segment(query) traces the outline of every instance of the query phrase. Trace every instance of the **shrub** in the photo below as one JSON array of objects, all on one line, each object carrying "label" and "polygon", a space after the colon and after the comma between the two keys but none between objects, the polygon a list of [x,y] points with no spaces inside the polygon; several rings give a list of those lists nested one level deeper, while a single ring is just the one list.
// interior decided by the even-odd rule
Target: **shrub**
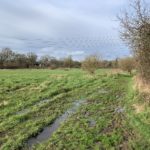
[{"label": "shrub", "polygon": [[131,74],[133,69],[135,68],[135,62],[133,58],[131,57],[125,57],[127,58],[120,59],[119,62],[119,67],[123,70],[129,72]]},{"label": "shrub", "polygon": [[135,0],[133,4],[130,6],[132,6],[132,10],[127,12],[127,10],[122,17],[119,17],[122,29],[121,34],[122,39],[131,47],[135,58],[138,71],[143,80],[143,81],[150,82],[150,13],[149,8],[144,5],[141,0]]},{"label": "shrub", "polygon": [[85,70],[91,74],[94,74],[96,70],[100,65],[100,60],[98,56],[94,55],[89,55],[91,56],[86,57],[84,61],[82,63],[82,69]]}]

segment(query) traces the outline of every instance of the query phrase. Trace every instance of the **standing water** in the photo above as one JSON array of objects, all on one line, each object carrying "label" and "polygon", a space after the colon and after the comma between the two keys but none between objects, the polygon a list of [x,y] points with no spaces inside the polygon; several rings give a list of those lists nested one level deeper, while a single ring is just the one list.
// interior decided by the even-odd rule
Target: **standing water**
[{"label": "standing water", "polygon": [[50,138],[55,131],[60,127],[61,123],[65,121],[69,116],[76,112],[81,104],[85,103],[85,100],[79,100],[81,101],[77,101],[73,103],[73,107],[65,112],[64,114],[57,118],[54,122],[54,123],[49,126],[45,127],[41,133],[40,133],[35,137],[30,138],[27,142],[27,144],[28,148],[32,148],[33,145],[38,144],[44,141],[45,141]]}]

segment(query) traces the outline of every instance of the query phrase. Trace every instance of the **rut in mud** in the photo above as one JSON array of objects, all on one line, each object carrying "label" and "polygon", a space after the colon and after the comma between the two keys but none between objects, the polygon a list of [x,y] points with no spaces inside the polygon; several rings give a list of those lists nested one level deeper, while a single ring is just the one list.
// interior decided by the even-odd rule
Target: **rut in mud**
[{"label": "rut in mud", "polygon": [[62,115],[56,119],[53,123],[53,124],[50,125],[44,128],[42,132],[40,133],[35,137],[30,138],[27,142],[27,146],[28,148],[32,148],[35,144],[38,144],[47,140],[51,137],[56,130],[60,127],[61,123],[62,123],[67,120],[67,118],[77,111],[80,106],[86,102],[85,100],[80,100],[78,101],[77,101],[73,103],[73,107],[69,109]]}]

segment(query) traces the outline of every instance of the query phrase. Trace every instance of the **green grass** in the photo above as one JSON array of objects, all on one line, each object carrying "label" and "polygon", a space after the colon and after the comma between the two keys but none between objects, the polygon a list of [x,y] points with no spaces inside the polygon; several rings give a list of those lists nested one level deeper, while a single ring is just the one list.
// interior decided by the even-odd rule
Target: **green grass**
[{"label": "green grass", "polygon": [[[78,111],[69,118],[61,126],[53,135],[50,139],[40,144],[35,146],[35,149],[42,150],[50,149],[55,150],[68,149],[66,150],[87,149],[148,149],[150,146],[150,130],[149,123],[150,123],[148,106],[142,113],[136,114],[132,106],[135,103],[139,102],[139,96],[137,92],[133,91],[132,86],[132,77],[124,74],[109,75],[110,70],[98,70],[95,76],[88,76],[87,73],[77,69],[73,69],[68,71],[62,70],[0,70],[0,149],[5,150],[21,149],[22,148],[27,149],[26,142],[29,138],[38,134],[44,127],[53,123],[55,119],[65,112],[68,108],[72,107],[73,102],[79,99],[86,99],[87,103],[81,106]],[[50,100],[44,103],[40,101],[47,99]]]}]

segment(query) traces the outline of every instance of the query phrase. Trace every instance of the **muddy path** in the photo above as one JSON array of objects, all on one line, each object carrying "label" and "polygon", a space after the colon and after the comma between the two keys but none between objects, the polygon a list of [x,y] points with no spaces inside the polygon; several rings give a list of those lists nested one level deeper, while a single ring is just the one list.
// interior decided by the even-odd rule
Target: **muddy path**
[{"label": "muddy path", "polygon": [[55,131],[57,131],[57,130],[64,121],[65,121],[73,114],[78,110],[80,106],[86,103],[86,101],[84,100],[77,100],[79,101],[75,101],[73,104],[72,108],[69,109],[63,114],[55,120],[52,124],[48,126],[43,128],[43,131],[39,133],[36,137],[32,137],[28,139],[30,140],[28,140],[26,145],[28,149],[32,149],[33,146],[37,144],[39,144],[47,140],[52,136]]}]

